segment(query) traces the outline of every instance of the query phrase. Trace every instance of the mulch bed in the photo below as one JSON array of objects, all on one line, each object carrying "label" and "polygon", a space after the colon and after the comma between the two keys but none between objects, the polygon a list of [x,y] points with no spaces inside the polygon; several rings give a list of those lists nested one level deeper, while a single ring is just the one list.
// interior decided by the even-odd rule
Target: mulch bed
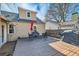
[{"label": "mulch bed", "polygon": [[10,41],[12,42],[8,42],[3,45],[0,49],[0,56],[12,56],[15,49],[15,48],[17,41]]}]

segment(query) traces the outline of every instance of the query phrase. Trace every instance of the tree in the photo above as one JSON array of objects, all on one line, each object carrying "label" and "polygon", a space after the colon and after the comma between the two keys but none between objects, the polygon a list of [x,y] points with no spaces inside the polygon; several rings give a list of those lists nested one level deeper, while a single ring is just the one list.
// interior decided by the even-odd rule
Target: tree
[{"label": "tree", "polygon": [[51,3],[53,4],[49,4],[49,6],[48,15],[46,15],[50,18],[48,19],[54,19],[58,22],[62,22],[61,21],[65,22],[66,19],[69,15],[71,13],[75,10],[76,10],[76,9],[79,5],[79,4],[75,4],[65,3]]},{"label": "tree", "polygon": [[60,27],[61,23],[60,25],[61,21],[65,22],[67,20],[65,19],[69,19],[67,18],[72,16],[69,15],[72,15],[73,12],[77,12],[79,9],[79,4],[75,3],[50,3],[49,6],[48,12],[47,13],[45,17],[46,17],[46,22],[48,19],[48,21],[53,19],[56,20],[56,21],[59,25],[58,29],[61,29],[61,25]]}]

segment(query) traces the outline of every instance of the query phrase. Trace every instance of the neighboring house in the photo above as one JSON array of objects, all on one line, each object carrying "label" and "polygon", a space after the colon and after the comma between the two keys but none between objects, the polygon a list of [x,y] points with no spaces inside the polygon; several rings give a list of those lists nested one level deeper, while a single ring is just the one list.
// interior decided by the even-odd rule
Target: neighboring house
[{"label": "neighboring house", "polygon": [[46,28],[47,35],[59,38],[60,37],[59,33],[63,30],[60,30],[60,28],[59,23],[53,20],[47,20],[46,23],[45,30]]},{"label": "neighboring house", "polygon": [[73,30],[75,25],[74,26],[74,22],[72,21],[68,21],[70,22],[61,22],[60,24],[60,28],[63,30]]},{"label": "neighboring house", "polygon": [[7,21],[5,17],[0,15],[0,47],[5,43],[7,42],[7,32],[8,34],[7,30],[8,32],[7,24],[8,26]]},{"label": "neighboring house", "polygon": [[75,13],[72,13],[71,19],[73,20],[66,22],[61,22],[60,25],[61,29],[66,29],[70,30],[68,29],[73,30],[77,30],[78,28],[78,12],[73,12]]},{"label": "neighboring house", "polygon": [[45,29],[48,30],[58,30],[59,29],[59,25],[56,21],[48,20],[47,20],[45,25]]}]

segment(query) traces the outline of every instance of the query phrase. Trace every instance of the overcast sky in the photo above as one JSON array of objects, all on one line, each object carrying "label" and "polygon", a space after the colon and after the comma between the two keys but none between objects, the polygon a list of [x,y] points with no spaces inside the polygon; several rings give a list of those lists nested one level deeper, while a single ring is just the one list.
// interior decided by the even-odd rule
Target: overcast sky
[{"label": "overcast sky", "polygon": [[17,7],[21,7],[27,9],[32,10],[37,12],[37,17],[38,17],[42,20],[44,20],[45,17],[44,17],[48,9],[49,4],[45,3],[47,4],[43,3],[44,4],[40,3],[22,3],[14,4],[8,3],[10,4],[4,4],[0,5],[3,7],[1,9],[5,11],[13,12],[18,13],[18,11]]}]

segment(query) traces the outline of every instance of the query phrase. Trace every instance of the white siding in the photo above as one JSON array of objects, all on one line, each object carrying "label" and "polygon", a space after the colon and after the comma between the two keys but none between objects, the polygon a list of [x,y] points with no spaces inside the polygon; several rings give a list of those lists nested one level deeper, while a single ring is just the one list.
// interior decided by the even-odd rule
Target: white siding
[{"label": "white siding", "polygon": [[59,25],[56,23],[50,22],[46,22],[45,29],[48,30],[54,30],[58,29]]}]

